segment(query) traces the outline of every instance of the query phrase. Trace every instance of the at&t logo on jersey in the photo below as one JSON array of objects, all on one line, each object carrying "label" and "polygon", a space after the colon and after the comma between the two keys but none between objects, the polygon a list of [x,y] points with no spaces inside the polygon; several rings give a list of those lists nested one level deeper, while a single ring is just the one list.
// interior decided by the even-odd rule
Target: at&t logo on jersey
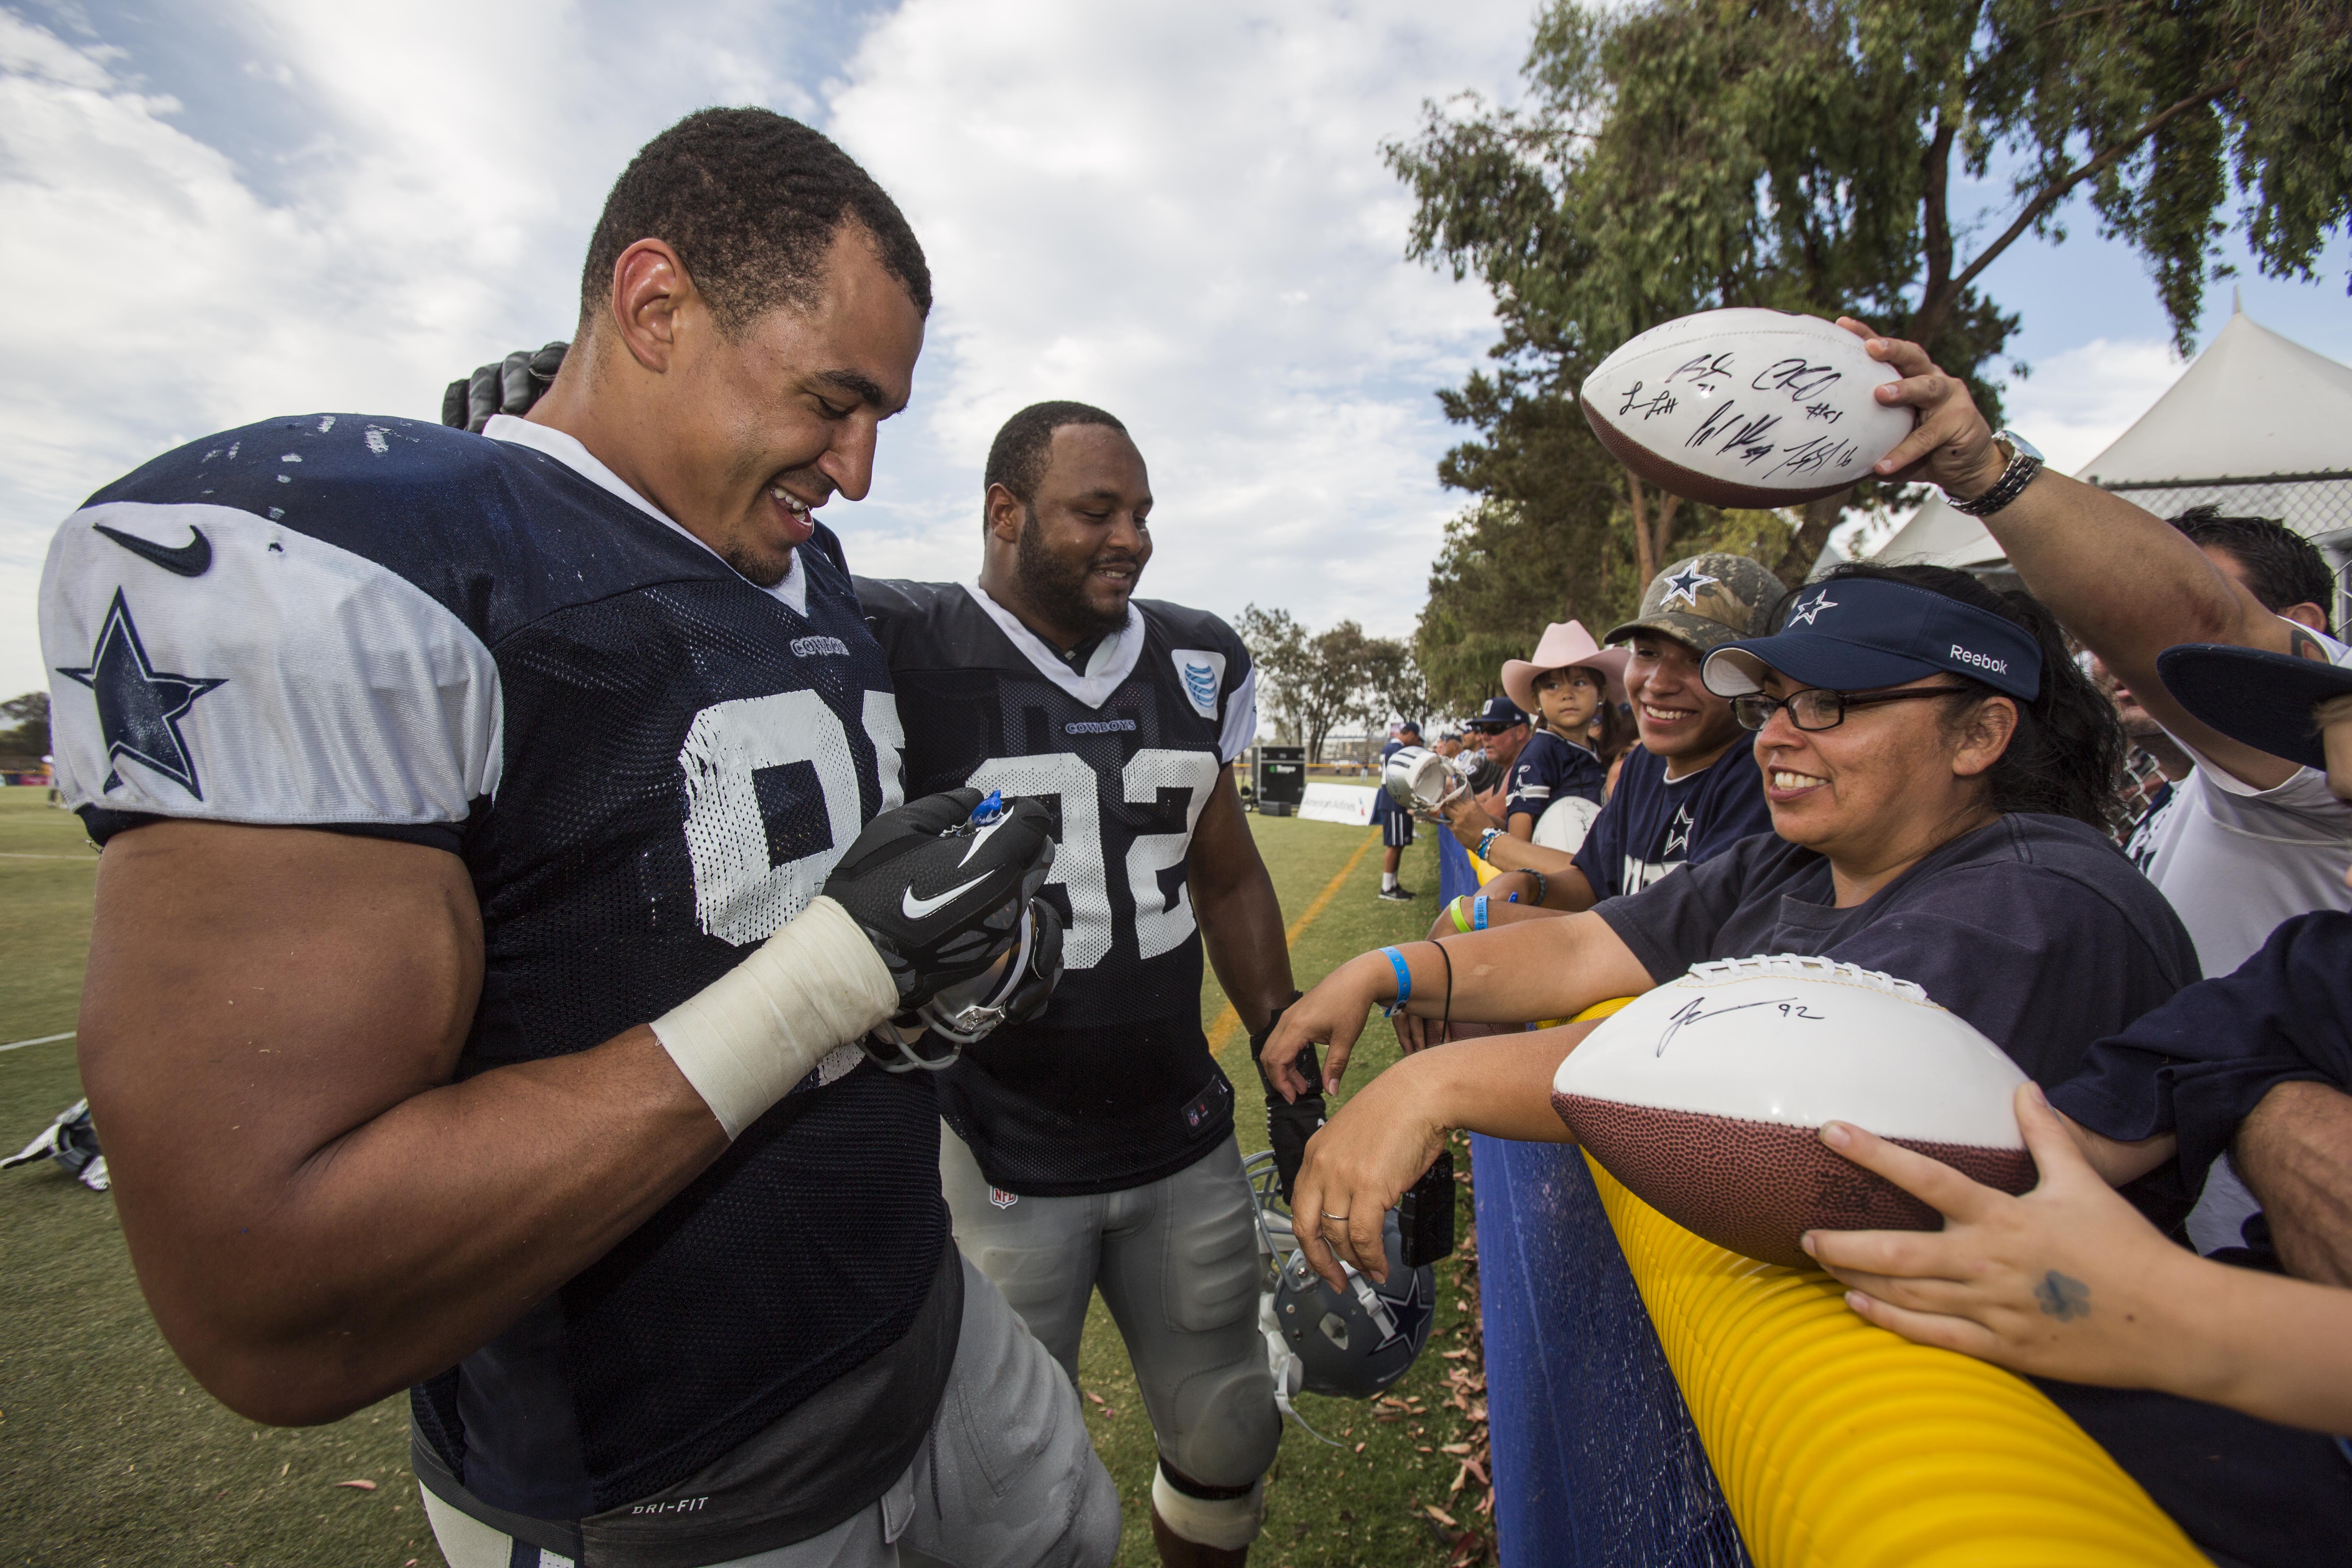
[{"label": "at&t logo on jersey", "polygon": [[1201,718],[1214,720],[1217,716],[1219,694],[1225,668],[1225,657],[1222,653],[1194,649],[1176,649],[1171,656],[1185,695]]}]

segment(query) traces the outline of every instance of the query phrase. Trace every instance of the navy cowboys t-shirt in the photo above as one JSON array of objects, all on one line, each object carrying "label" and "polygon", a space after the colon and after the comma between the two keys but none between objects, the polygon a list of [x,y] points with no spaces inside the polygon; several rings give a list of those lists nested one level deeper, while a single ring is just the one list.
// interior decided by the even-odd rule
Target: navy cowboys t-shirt
[{"label": "navy cowboys t-shirt", "polygon": [[857,580],[857,591],[889,663],[904,724],[907,784],[919,795],[965,784],[1041,799],[1055,816],[1058,855],[1043,892],[1065,920],[1064,975],[1040,1016],[997,1029],[939,1075],[942,1112],[992,1184],[1016,1194],[1052,1197],[1132,1188],[1184,1169],[1232,1135],[1232,1088],[1209,1051],[1199,1014],[1204,953],[1186,878],[1192,831],[1224,768],[1250,743],[1256,727],[1255,672],[1241,640],[1216,616],[1159,601],[1131,600],[1127,625],[1102,639],[1078,670],[975,585]]},{"label": "navy cowboys t-shirt", "polygon": [[1626,752],[1616,786],[1574,857],[1574,865],[1587,878],[1598,900],[1641,890],[1682,865],[1705,861],[1748,836],[1772,831],[1769,807],[1749,742],[1736,742],[1706,768],[1675,780],[1665,778],[1666,760],[1637,745]]},{"label": "navy cowboys t-shirt", "polygon": [[1525,814],[1538,819],[1558,800],[1573,796],[1601,805],[1606,786],[1607,768],[1590,749],[1567,740],[1546,729],[1533,733],[1520,752],[1512,773],[1506,816]]},{"label": "navy cowboys t-shirt", "polygon": [[1827,858],[1769,834],[1756,835],[1645,889],[1601,903],[1594,909],[1661,984],[1706,960],[1771,953],[1816,954],[1911,981],[2002,1047],[2035,1080],[2053,1086],[2074,1073],[2093,1041],[2122,1028],[2200,977],[2195,952],[2171,907],[2103,835],[2068,818],[2011,813],[1937,848],[1860,905],[1839,909]]},{"label": "navy cowboys t-shirt", "polygon": [[[485,967],[457,1077],[586,1050],[666,1012],[724,973],[807,905],[868,817],[900,802],[899,731],[887,668],[840,565],[808,548],[776,588],[753,585],[560,432],[502,417],[482,437],[405,420],[318,414],[261,422],[169,453],[96,494],[55,536],[41,589],[44,656],[59,673],[53,719],[61,789],[99,838],[159,816],[405,837],[461,858],[479,904]],[[414,1391],[421,1477],[457,1505],[532,1542],[626,1568],[637,1546],[598,1536],[602,1520],[659,1559],[724,1560],[815,1535],[881,1496],[921,1445],[953,1358],[961,1287],[937,1175],[938,1108],[929,1075],[885,1075],[852,1046],[835,1052],[645,1225],[488,1344]],[[631,1523],[630,1508],[686,1488],[698,1507]],[[785,1441],[803,1405],[824,1412],[824,1429]]]}]

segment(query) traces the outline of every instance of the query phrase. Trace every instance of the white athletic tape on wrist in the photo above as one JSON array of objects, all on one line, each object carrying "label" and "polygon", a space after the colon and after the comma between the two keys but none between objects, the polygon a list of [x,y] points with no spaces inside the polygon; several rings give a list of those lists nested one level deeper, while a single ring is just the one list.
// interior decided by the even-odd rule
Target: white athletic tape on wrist
[{"label": "white athletic tape on wrist", "polygon": [[1176,1535],[1194,1544],[1229,1551],[1246,1547],[1262,1532],[1265,1481],[1261,1477],[1246,1496],[1223,1500],[1205,1500],[1191,1497],[1173,1489],[1159,1468],[1155,1466],[1151,1495],[1154,1510]]},{"label": "white athletic tape on wrist", "polygon": [[732,1140],[835,1048],[855,1041],[898,1010],[898,995],[887,968],[858,925],[837,902],[820,895],[801,914],[723,976],[649,1026]]}]

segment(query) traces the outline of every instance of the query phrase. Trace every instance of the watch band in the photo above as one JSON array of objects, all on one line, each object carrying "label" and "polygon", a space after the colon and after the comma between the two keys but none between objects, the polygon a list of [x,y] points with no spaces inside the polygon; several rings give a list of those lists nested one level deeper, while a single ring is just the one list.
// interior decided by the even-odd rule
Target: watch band
[{"label": "watch band", "polygon": [[2039,453],[2006,430],[1995,434],[1996,444],[2011,454],[2002,474],[1990,488],[1974,498],[1964,500],[1946,496],[1949,504],[1961,513],[1980,518],[1994,514],[2011,503],[2040,472],[2044,464]]}]

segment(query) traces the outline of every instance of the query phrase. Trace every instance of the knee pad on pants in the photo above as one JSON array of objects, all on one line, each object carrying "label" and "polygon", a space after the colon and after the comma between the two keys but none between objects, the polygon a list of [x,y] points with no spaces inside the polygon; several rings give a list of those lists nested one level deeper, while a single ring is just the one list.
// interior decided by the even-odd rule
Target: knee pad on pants
[{"label": "knee pad on pants", "polygon": [[1176,1489],[1169,1481],[1164,1467],[1155,1467],[1151,1500],[1158,1516],[1178,1537],[1196,1544],[1223,1550],[1236,1550],[1248,1546],[1261,1531],[1264,1513],[1264,1480],[1262,1475],[1244,1496],[1212,1500],[1196,1498]]},{"label": "knee pad on pants", "polygon": [[1188,1380],[1177,1394],[1177,1432],[1161,1436],[1167,1461],[1181,1474],[1210,1487],[1223,1489],[1250,1485],[1272,1465],[1281,1443],[1281,1419],[1275,1405],[1271,1371],[1262,1355],[1253,1354],[1246,1361],[1200,1373]]}]

